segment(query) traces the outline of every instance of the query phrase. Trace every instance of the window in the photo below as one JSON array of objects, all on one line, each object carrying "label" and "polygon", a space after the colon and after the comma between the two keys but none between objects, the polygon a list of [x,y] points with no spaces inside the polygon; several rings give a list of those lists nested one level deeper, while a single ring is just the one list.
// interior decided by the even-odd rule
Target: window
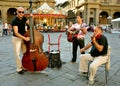
[{"label": "window", "polygon": [[120,0],[117,0],[117,2],[120,2]]}]

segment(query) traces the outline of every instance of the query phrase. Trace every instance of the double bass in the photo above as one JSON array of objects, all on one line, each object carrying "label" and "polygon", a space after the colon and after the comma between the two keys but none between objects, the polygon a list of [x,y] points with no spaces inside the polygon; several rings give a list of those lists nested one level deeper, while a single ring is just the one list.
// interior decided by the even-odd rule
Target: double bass
[{"label": "double bass", "polygon": [[[30,16],[30,29],[26,31],[27,32],[23,35],[26,37],[30,37],[30,41],[29,42],[25,41],[24,42],[26,47],[26,51],[23,55],[22,62],[23,67],[28,71],[34,72],[37,71],[41,71],[45,69],[48,65],[49,61],[48,63],[48,59],[46,55],[43,51],[42,46],[44,39],[43,35],[35,29],[33,27],[32,22],[33,24],[32,20],[32,16]],[[32,2],[31,0],[30,1],[30,13],[32,13],[32,8],[31,10]]]}]

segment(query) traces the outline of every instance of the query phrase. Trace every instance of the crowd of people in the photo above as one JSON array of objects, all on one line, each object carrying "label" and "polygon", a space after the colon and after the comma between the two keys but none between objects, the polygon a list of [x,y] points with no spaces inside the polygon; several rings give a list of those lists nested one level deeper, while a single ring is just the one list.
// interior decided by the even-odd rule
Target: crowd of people
[{"label": "crowd of people", "polygon": [[[72,34],[74,34],[73,30],[74,31],[77,31],[77,35],[75,40],[72,43],[72,58],[70,62],[72,63],[72,64],[76,62],[77,58],[77,54],[78,46],[79,46],[80,53],[81,53],[80,57],[79,70],[81,74],[81,75],[86,74],[87,74],[88,71],[87,66],[87,61],[92,60],[94,60],[93,61],[90,66],[90,73],[89,80],[90,84],[94,84],[94,78],[98,67],[106,62],[108,57],[106,56],[108,48],[108,42],[106,37],[104,36],[102,27],[100,26],[95,26],[94,30],[93,31],[93,36],[91,36],[91,42],[86,45],[85,44],[85,36],[87,33],[88,26],[87,28],[86,25],[83,21],[83,16],[81,15],[77,15],[76,18],[77,21],[74,25],[71,21],[70,24],[68,27],[65,28],[68,28],[67,31]],[[2,25],[3,31],[3,35],[7,35],[11,33],[11,32],[13,28],[13,33],[12,42],[14,47],[14,51],[16,64],[16,70],[18,73],[19,74],[24,74],[24,66],[23,68],[20,55],[20,51],[22,50],[23,41],[30,41],[30,37],[25,37],[24,34],[26,32],[25,27],[26,24],[29,24],[29,19],[28,21],[26,17],[24,17],[24,8],[22,7],[18,7],[17,10],[17,14],[15,18],[13,19],[12,24],[12,28],[10,24],[5,23]],[[85,53],[85,49],[86,50],[91,47],[92,47],[90,53],[88,54]]]}]

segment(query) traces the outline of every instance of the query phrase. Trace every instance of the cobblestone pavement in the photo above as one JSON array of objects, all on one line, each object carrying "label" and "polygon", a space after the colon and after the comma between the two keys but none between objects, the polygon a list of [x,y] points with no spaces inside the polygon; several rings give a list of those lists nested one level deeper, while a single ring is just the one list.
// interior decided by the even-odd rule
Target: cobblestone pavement
[{"label": "cobblestone pavement", "polygon": [[[20,75],[17,73],[16,72],[16,68],[15,61],[13,53],[13,46],[11,41],[11,37],[13,36],[8,36],[0,37],[0,86],[89,86],[88,82],[86,78],[79,75],[79,70],[78,72],[79,64],[79,56],[80,54],[78,49],[78,58],[76,63],[75,64],[71,64],[69,63],[72,57],[72,44],[68,42],[67,42],[65,33],[43,33],[44,37],[44,42],[43,47],[44,51],[47,51],[48,49],[48,34],[50,34],[51,38],[51,42],[57,42],[57,41],[59,34],[62,34],[62,36],[60,40],[60,44],[61,58],[62,62],[66,62],[66,64],[63,64],[62,68],[58,69],[53,69],[47,68],[43,71],[40,73],[34,73],[28,72],[26,71],[24,75]],[[110,45],[112,49],[111,54],[111,67],[107,86],[120,86],[120,41],[119,34],[114,34],[106,33],[104,34],[108,37],[109,45]],[[102,68],[100,67],[97,72],[97,74],[95,80],[95,84],[92,86],[105,86],[105,79],[104,70],[103,66]],[[86,40],[85,38],[86,44],[89,42],[90,38],[87,34],[86,36]],[[51,46],[51,50],[56,50],[57,48],[57,46]]]}]

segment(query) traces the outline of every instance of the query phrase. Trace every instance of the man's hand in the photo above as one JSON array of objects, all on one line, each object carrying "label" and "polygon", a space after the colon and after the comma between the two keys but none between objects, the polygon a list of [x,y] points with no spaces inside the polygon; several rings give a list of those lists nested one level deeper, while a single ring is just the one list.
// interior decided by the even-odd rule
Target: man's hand
[{"label": "man's hand", "polygon": [[26,41],[30,41],[30,37],[25,37],[24,40]]},{"label": "man's hand", "polygon": [[92,43],[93,42],[97,41],[96,40],[95,36],[91,36]]},{"label": "man's hand", "polygon": [[80,53],[84,52],[85,50],[86,49],[82,48],[80,49]]},{"label": "man's hand", "polygon": [[83,30],[85,28],[81,27],[80,30]]},{"label": "man's hand", "polygon": [[32,13],[29,15],[33,17],[33,14]]}]

